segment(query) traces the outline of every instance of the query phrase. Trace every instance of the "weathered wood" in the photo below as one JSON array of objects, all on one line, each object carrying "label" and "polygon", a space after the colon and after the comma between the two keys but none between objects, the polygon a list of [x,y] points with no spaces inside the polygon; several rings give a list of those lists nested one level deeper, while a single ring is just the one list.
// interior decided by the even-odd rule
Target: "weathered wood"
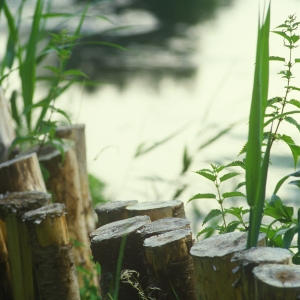
[{"label": "weathered wood", "polygon": [[34,284],[32,268],[32,258],[27,227],[21,220],[21,216],[28,211],[35,209],[47,204],[51,197],[49,194],[35,191],[19,192],[6,194],[0,201],[0,217],[6,221],[6,225],[8,238],[8,243],[9,261],[10,265],[14,299],[17,300],[27,300],[34,299]]},{"label": "weathered wood", "polygon": [[140,215],[148,215],[151,219],[151,221],[153,221],[164,218],[168,217],[172,217],[185,218],[185,216],[184,205],[182,201],[176,200],[169,200],[171,201],[149,202],[138,203],[134,205],[131,205],[126,208],[128,212],[128,217],[132,217]]},{"label": "weathered wood", "polygon": [[87,167],[86,156],[86,149],[85,124],[77,124],[75,125],[61,126],[57,128],[56,132],[56,136],[63,139],[68,139],[73,141],[75,145],[76,157],[77,157],[79,172],[79,176],[81,195],[83,205],[85,221],[87,228],[88,234],[95,229],[95,217],[94,219],[92,200],[89,187]]},{"label": "weathered wood", "polygon": [[30,240],[33,256],[34,270],[40,299],[55,300],[73,299],[72,300],[80,299],[76,270],[72,250],[72,246],[70,243],[67,225],[65,217],[65,205],[58,203],[50,204],[44,207],[34,210],[28,212],[23,215],[22,219],[27,223],[30,235]]},{"label": "weathered wood", "polygon": [[[90,259],[90,249],[88,248],[89,242],[82,201],[82,197],[77,160],[75,150],[72,142],[67,142],[63,144],[64,154],[64,161],[62,161],[61,153],[55,148],[51,146],[46,146],[39,150],[39,161],[49,173],[49,177],[46,183],[47,189],[51,192],[55,202],[57,202],[65,204],[67,213],[66,217],[70,238],[73,242],[77,242],[83,246],[73,246],[73,253],[76,265],[83,267],[91,272],[93,269],[92,263]],[[79,272],[79,285],[83,287],[83,281],[82,274]],[[32,149],[32,151],[38,151],[38,149]]]},{"label": "weathered wood", "polygon": [[5,161],[8,160],[8,150],[11,145],[11,144],[15,138],[14,125],[8,105],[8,103],[5,98],[3,90],[0,86],[0,163]]},{"label": "weathered wood", "polygon": [[13,295],[11,279],[10,269],[8,257],[8,251],[7,249],[6,242],[2,233],[2,231],[0,228],[0,300],[13,300]]},{"label": "weathered wood", "polygon": [[46,188],[45,185],[40,168],[37,157],[35,153],[28,155],[8,161],[4,163],[0,164],[0,194],[5,194],[8,192],[36,191],[46,192]]},{"label": "weathered wood", "polygon": [[253,269],[255,280],[255,286],[256,294],[254,300],[295,300],[299,299],[300,293],[300,266],[296,265],[285,265],[265,264],[267,265],[258,266]]},{"label": "weathered wood", "polygon": [[148,295],[157,299],[165,300],[186,299],[192,300],[196,298],[193,262],[189,252],[193,244],[192,235],[190,229],[179,229],[156,236],[145,239],[144,244],[148,273],[150,280],[151,286],[158,289],[149,290]]},{"label": "weathered wood", "polygon": [[128,201],[113,201],[102,204],[98,204],[95,208],[95,211],[98,217],[98,223],[99,227],[107,224],[113,222],[126,219],[128,218],[128,212],[126,209],[127,206],[136,204],[139,201],[135,200],[130,200]]},{"label": "weathered wood", "polygon": [[[200,242],[195,243],[191,250],[191,254],[194,262],[197,299],[206,300],[214,300],[218,299],[227,300],[240,300],[242,296],[242,292],[241,287],[233,287],[233,285],[239,277],[239,275],[232,272],[233,269],[237,267],[237,263],[231,261],[232,256],[239,251],[245,250],[246,248],[247,233],[236,232],[213,236]],[[265,234],[260,234],[258,246],[265,246]]]},{"label": "weathered wood", "polygon": [[242,291],[242,300],[251,300],[255,299],[255,288],[254,290],[255,282],[253,272],[253,270],[256,266],[266,264],[283,264],[288,265],[292,263],[292,255],[290,251],[286,249],[279,248],[263,247],[256,247],[248,250],[242,251],[234,254],[231,260],[232,262],[236,262],[239,266],[234,270],[240,276],[235,285],[241,285]]},{"label": "weathered wood", "polygon": [[[91,240],[91,248],[93,257],[101,266],[101,276],[100,280],[102,299],[105,300],[110,299],[109,294],[115,299],[130,300],[139,299],[138,293],[133,287],[126,283],[120,282],[120,274],[121,270],[126,269],[137,271],[138,273],[145,268],[143,264],[143,256],[142,258],[143,249],[140,249],[136,232],[151,221],[148,216],[139,216],[118,221],[105,225],[97,229],[90,234]],[[118,290],[118,295],[116,294]]]}]

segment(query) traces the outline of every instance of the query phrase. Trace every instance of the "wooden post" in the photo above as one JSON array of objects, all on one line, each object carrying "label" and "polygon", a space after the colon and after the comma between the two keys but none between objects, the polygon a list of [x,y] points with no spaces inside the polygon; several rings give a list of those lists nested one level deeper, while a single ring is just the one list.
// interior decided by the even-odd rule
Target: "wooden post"
[{"label": "wooden post", "polygon": [[113,222],[125,219],[129,218],[128,217],[128,212],[126,209],[127,206],[132,205],[138,203],[138,202],[139,201],[135,200],[127,201],[113,201],[102,204],[98,204],[95,208],[95,211],[98,217],[98,223],[99,227],[107,224]]},{"label": "wooden post", "polygon": [[[247,233],[239,232],[233,232],[214,236],[197,243],[192,247],[191,252],[194,262],[197,299],[206,300],[214,300],[218,299],[227,300],[240,300],[242,296],[242,291],[241,287],[234,287],[233,285],[240,276],[231,271],[239,265],[235,262],[231,262],[231,258],[235,253],[246,249]],[[265,234],[260,234],[258,246],[265,246]]]},{"label": "wooden post", "polygon": [[33,153],[28,155],[5,162],[0,165],[0,194],[5,194],[8,192],[36,191],[46,192],[46,187],[42,175],[37,157],[35,153]]},{"label": "wooden post", "polygon": [[142,256],[143,250],[138,247],[139,243],[137,241],[138,235],[135,233],[144,226],[151,222],[149,216],[138,216],[136,217],[122,220],[107,224],[97,229],[90,234],[91,240],[91,248],[94,259],[96,261],[101,265],[101,275],[100,282],[102,299],[105,300],[111,299],[110,296],[114,299],[131,300],[139,299],[138,293],[130,284],[126,283],[120,282],[120,278],[121,270],[126,269],[137,271],[139,274],[144,268]]},{"label": "wooden post", "polygon": [[138,203],[134,205],[131,205],[126,208],[128,212],[128,217],[132,217],[140,215],[148,215],[151,219],[151,221],[153,221],[164,218],[169,217],[174,217],[185,218],[185,216],[184,205],[182,201],[176,200],[169,200],[171,201],[152,202],[148,202]]},{"label": "wooden post", "polygon": [[247,250],[235,253],[231,260],[232,262],[236,262],[239,266],[236,268],[235,272],[240,276],[236,284],[241,285],[242,291],[242,300],[251,300],[255,299],[255,288],[254,290],[255,282],[253,272],[254,267],[264,264],[284,264],[288,265],[292,263],[292,255],[290,251],[286,249],[281,248],[261,247],[257,247]]},{"label": "wooden post", "polygon": [[[76,153],[72,142],[66,143],[64,145],[64,161],[62,161],[62,157],[60,152],[52,146],[46,146],[41,149],[39,153],[39,161],[45,168],[49,172],[50,176],[46,183],[47,188],[52,194],[54,201],[65,204],[67,213],[66,217],[70,238],[75,244],[73,248],[73,253],[76,265],[82,267],[91,272],[94,270],[90,258],[90,249],[88,248],[89,242],[85,218],[84,210],[82,202],[82,197]],[[83,281],[82,274],[79,272],[79,285],[83,287]],[[32,151],[37,151],[37,149],[33,149]]]},{"label": "wooden post", "polygon": [[158,289],[149,290],[148,295],[157,299],[166,300],[187,299],[192,300],[196,299],[194,276],[194,271],[192,258],[189,253],[193,243],[190,229],[179,229],[156,236],[148,238],[144,241],[145,254],[147,265],[148,274],[150,279],[151,286]]},{"label": "wooden post", "polygon": [[38,291],[40,299],[55,300],[63,300],[67,299],[80,300],[79,289],[75,265],[72,252],[72,245],[70,244],[68,230],[65,217],[65,206],[59,203],[55,203],[35,210],[30,211],[24,214],[22,218],[28,225],[31,247],[33,255],[34,270],[36,277]]},{"label": "wooden post", "polygon": [[255,300],[293,300],[299,299],[300,291],[300,266],[296,265],[283,265],[268,264],[264,265],[255,267],[253,271],[255,279],[255,289],[256,293]]},{"label": "wooden post", "polygon": [[48,203],[51,197],[49,194],[35,191],[30,192],[19,192],[6,194],[3,199],[0,199],[0,217],[6,221],[7,232],[8,236],[8,244],[9,260],[12,279],[13,294],[15,300],[30,300],[34,299],[34,284],[32,268],[32,259],[29,241],[29,236],[26,225],[21,220],[21,216],[27,211],[38,208]]},{"label": "wooden post", "polygon": [[63,139],[68,139],[73,141],[75,145],[75,148],[78,165],[79,176],[81,195],[86,226],[87,226],[87,232],[89,233],[95,229],[95,221],[93,213],[92,200],[89,187],[87,167],[86,156],[86,148],[85,125],[83,124],[77,124],[79,125],[60,126],[56,131],[56,136]]},{"label": "wooden post", "polygon": [[9,264],[7,247],[6,246],[6,242],[2,233],[2,230],[0,230],[0,299],[2,300],[6,299],[7,300],[13,300],[13,295],[10,270]]},{"label": "wooden post", "polygon": [[5,161],[8,160],[8,150],[11,145],[11,144],[15,138],[14,125],[8,106],[8,103],[5,98],[3,90],[0,86],[0,163]]}]

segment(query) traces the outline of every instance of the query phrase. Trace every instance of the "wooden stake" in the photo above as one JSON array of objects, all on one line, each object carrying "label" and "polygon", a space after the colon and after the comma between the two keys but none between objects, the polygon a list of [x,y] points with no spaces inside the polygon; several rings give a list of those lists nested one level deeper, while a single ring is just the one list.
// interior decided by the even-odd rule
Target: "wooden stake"
[{"label": "wooden stake", "polygon": [[73,141],[75,145],[76,157],[77,157],[81,195],[83,205],[85,221],[87,228],[87,232],[89,233],[95,229],[95,221],[93,213],[92,200],[89,187],[87,167],[86,156],[86,148],[85,125],[83,124],[76,124],[78,125],[60,126],[56,131],[56,136],[63,139],[68,139]]},{"label": "wooden stake", "polygon": [[236,262],[239,266],[236,268],[235,272],[240,275],[239,281],[237,281],[237,285],[241,285],[242,291],[242,300],[251,300],[255,299],[255,288],[254,290],[255,282],[253,272],[254,267],[265,264],[283,264],[288,265],[292,263],[292,255],[290,251],[286,249],[281,248],[261,247],[256,247],[248,250],[243,251],[235,253],[231,260],[232,262]]},{"label": "wooden stake", "polygon": [[21,216],[27,211],[38,208],[48,203],[51,197],[49,194],[35,191],[30,192],[19,192],[6,194],[3,199],[0,199],[0,217],[5,219],[6,223],[8,238],[8,244],[9,260],[11,272],[14,300],[29,300],[34,299],[34,283],[32,269],[32,258],[27,227],[21,220]]},{"label": "wooden stake", "polygon": [[38,290],[40,299],[54,300],[65,299],[79,300],[80,297],[75,265],[72,252],[65,215],[65,205],[56,203],[25,213],[22,218],[28,225],[30,236],[31,247],[33,255],[34,269],[36,277]]},{"label": "wooden stake", "polygon": [[0,164],[0,194],[5,194],[8,192],[37,191],[46,192],[46,187],[42,175],[37,157],[35,153],[33,153],[19,158],[8,161],[4,163]]},{"label": "wooden stake", "polygon": [[[73,247],[73,253],[76,265],[82,267],[91,272],[94,270],[90,258],[90,249],[88,248],[89,242],[82,199],[81,187],[80,182],[76,154],[72,142],[66,143],[64,145],[64,161],[62,161],[62,157],[60,152],[52,146],[43,147],[40,151],[39,156],[39,161],[45,168],[49,172],[50,176],[46,183],[47,189],[51,192],[55,202],[57,202],[65,204],[67,213],[66,217],[70,238],[77,245]],[[81,288],[83,285],[83,278],[81,273],[79,273],[79,284]],[[33,149],[34,152],[37,149]]]},{"label": "wooden stake", "polygon": [[6,245],[6,242],[2,233],[2,231],[0,228],[0,299],[2,300],[6,299],[7,300],[13,300],[13,293],[12,289],[11,276],[8,257],[8,253]]},{"label": "wooden stake", "polygon": [[185,216],[184,205],[182,201],[176,200],[169,200],[171,201],[152,202],[148,202],[138,203],[134,205],[131,205],[126,208],[128,212],[128,217],[132,217],[140,215],[148,215],[151,219],[151,221],[153,221],[164,218],[168,217],[172,217],[185,218]]},{"label": "wooden stake", "polygon": [[111,299],[110,296],[114,299],[131,300],[139,299],[138,293],[130,284],[126,283],[120,282],[120,278],[121,270],[126,269],[137,271],[139,274],[144,268],[142,254],[144,250],[137,246],[140,244],[137,241],[138,235],[135,233],[144,226],[150,223],[150,218],[147,216],[139,216],[123,220],[107,224],[97,229],[90,234],[91,240],[91,248],[94,259],[96,261],[101,265],[101,275],[100,282],[102,299],[104,300]]},{"label": "wooden stake", "polygon": [[[194,263],[197,299],[206,300],[214,300],[218,299],[227,300],[240,300],[242,296],[242,291],[241,286],[237,287],[232,287],[239,277],[239,275],[231,271],[239,265],[235,262],[230,261],[235,253],[246,249],[247,233],[239,232],[233,232],[214,236],[197,243],[192,247],[191,252]],[[258,245],[263,247],[265,244],[265,234],[260,234]]]},{"label": "wooden stake", "polygon": [[299,299],[300,293],[300,266],[296,265],[283,265],[265,264],[267,265],[258,266],[253,269],[255,280],[255,288],[256,294],[254,300],[293,300]]},{"label": "wooden stake", "polygon": [[0,86],[0,163],[5,161],[8,160],[8,150],[11,145],[11,144],[15,138],[14,125],[8,106],[8,103],[5,98],[3,90]]},{"label": "wooden stake", "polygon": [[150,279],[151,286],[157,289],[155,289],[148,291],[148,295],[162,300],[166,299],[170,300],[183,299],[187,299],[191,300],[196,299],[194,276],[194,271],[192,258],[189,253],[193,243],[190,229],[179,229],[156,236],[148,238],[144,241],[145,254],[146,258],[148,274]]},{"label": "wooden stake", "polygon": [[126,209],[127,206],[135,204],[139,202],[136,200],[133,200],[129,201],[116,201],[108,202],[103,204],[99,204],[95,207],[95,211],[98,217],[98,227],[105,225],[109,223],[125,219],[129,218],[128,217],[128,212]]}]

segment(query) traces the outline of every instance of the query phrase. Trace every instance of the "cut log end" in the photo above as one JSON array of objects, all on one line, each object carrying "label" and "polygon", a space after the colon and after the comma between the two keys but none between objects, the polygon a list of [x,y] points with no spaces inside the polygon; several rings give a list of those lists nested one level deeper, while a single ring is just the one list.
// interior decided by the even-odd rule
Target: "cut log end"
[{"label": "cut log end", "polygon": [[8,193],[4,195],[0,195],[0,216],[3,220],[10,214],[16,214],[20,216],[27,212],[41,207],[49,203],[51,199],[51,195],[47,193],[35,191],[28,191],[26,192],[20,192]]}]

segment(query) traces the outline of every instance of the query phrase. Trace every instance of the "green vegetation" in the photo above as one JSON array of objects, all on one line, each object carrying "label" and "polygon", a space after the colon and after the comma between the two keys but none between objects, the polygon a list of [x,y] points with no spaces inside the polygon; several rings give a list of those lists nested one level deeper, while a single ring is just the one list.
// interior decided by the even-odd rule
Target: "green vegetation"
[{"label": "green vegetation", "polygon": [[[283,123],[293,126],[300,132],[300,125],[292,116],[300,113],[300,101],[294,98],[295,94],[299,92],[300,88],[292,85],[293,76],[292,71],[293,66],[300,62],[300,58],[293,58],[293,51],[297,46],[300,37],[297,33],[300,22],[296,22],[296,16],[292,15],[282,24],[276,27],[273,33],[283,38],[284,45],[288,50],[288,57],[269,56],[270,6],[262,24],[259,25],[252,100],[250,111],[248,141],[238,155],[245,155],[244,160],[238,160],[223,166],[210,164],[210,168],[201,169],[195,173],[205,178],[213,183],[216,193],[199,193],[192,197],[189,201],[200,199],[214,199],[219,203],[220,209],[212,209],[204,219],[203,225],[213,220],[215,221],[200,231],[198,236],[205,234],[209,236],[216,230],[220,233],[231,232],[236,230],[249,231],[247,245],[247,249],[257,245],[259,231],[266,232],[269,246],[277,246],[287,248],[297,248],[293,261],[299,263],[300,250],[299,221],[300,210],[298,210],[298,217],[294,218],[294,208],[284,204],[278,194],[279,189],[289,177],[300,177],[299,170],[283,177],[276,185],[270,200],[266,200],[265,192],[271,151],[274,142],[283,142],[289,147],[294,164],[294,168],[296,169],[300,152],[300,146],[296,144],[291,136],[280,131]],[[285,69],[279,72],[284,81],[284,94],[268,100],[269,74],[269,61],[283,62]],[[239,168],[246,174],[245,179],[237,184],[236,188],[228,192],[223,192],[223,186],[228,187],[224,183],[233,178],[241,177],[240,172],[232,171],[232,168]],[[224,201],[233,197],[245,197],[250,208],[236,207],[225,208]],[[300,188],[300,180],[293,180],[288,183]],[[298,234],[297,246],[292,244],[293,237]],[[244,187],[246,188],[246,193],[238,191]],[[217,217],[221,218],[221,223],[217,221]],[[250,213],[249,219],[244,218]]]}]

